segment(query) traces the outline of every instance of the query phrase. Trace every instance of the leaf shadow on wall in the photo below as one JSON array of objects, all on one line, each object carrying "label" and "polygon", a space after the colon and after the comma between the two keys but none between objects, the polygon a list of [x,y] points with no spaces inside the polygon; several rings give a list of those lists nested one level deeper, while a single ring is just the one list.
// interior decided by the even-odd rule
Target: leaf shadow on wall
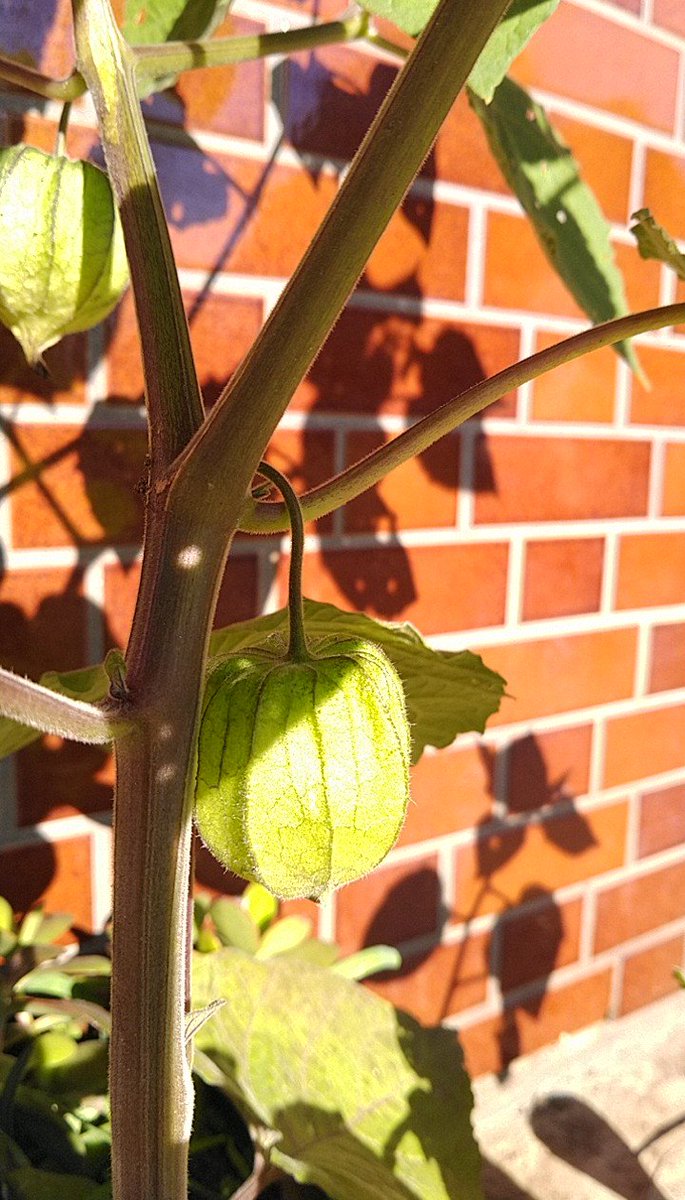
[{"label": "leaf shadow on wall", "polygon": [[[541,744],[533,734],[512,742],[501,754],[516,758],[526,769],[508,777],[500,757],[488,746],[479,747],[485,782],[495,808],[476,825],[472,862],[463,853],[457,860],[457,901],[453,913],[442,905],[437,874],[422,865],[387,892],[382,904],[371,915],[363,931],[363,945],[385,940],[408,948],[401,972],[381,976],[383,991],[401,1005],[402,983],[425,1009],[424,1019],[438,1022],[484,1000],[487,975],[497,978],[504,1005],[494,1035],[498,1073],[505,1079],[510,1062],[526,1050],[524,1031],[533,1022],[544,1021],[545,998],[551,972],[575,957],[574,932],[568,913],[557,904],[550,882],[536,878],[537,852],[529,850],[530,838],[541,835],[544,843],[566,857],[581,857],[597,844],[586,816],[577,810],[568,778],[573,764],[560,777],[550,772]],[[448,921],[462,924],[464,939],[446,945],[441,941]],[[491,914],[494,919],[488,935],[473,927],[478,918]],[[486,1044],[485,1060],[492,1061],[492,1049]],[[438,924],[431,924],[431,912],[439,912]],[[454,796],[456,828],[459,797]],[[530,780],[530,787],[521,787],[521,779]],[[483,1037],[488,1041],[492,1035],[486,1027]],[[432,874],[432,891],[425,883]]]},{"label": "leaf shadow on wall", "polygon": [[40,68],[44,52],[56,21],[57,12],[59,7],[58,0],[42,0],[39,6],[30,0],[0,0],[0,18],[3,30],[3,54],[19,61],[36,69]]},{"label": "leaf shadow on wall", "polygon": [[[423,317],[420,311],[424,291],[420,275],[433,238],[434,205],[429,195],[409,193],[391,227],[392,247],[371,262],[354,296],[322,349],[295,401],[306,408],[305,429],[338,414],[361,416],[365,429],[346,436],[345,465],[350,465],[386,439],[381,423],[371,425],[368,418],[396,414],[411,423],[470,385],[487,377],[471,339],[456,325]],[[377,63],[365,82],[346,72],[346,51],[338,52],[334,68],[328,65],[325,51],[292,57],[274,71],[274,99],[281,116],[286,141],[300,154],[303,168],[315,179],[325,158],[351,158],[395,76],[396,68]],[[331,598],[389,620],[401,616],[419,599],[416,578],[400,535],[407,518],[420,528],[422,495],[405,497],[401,516],[391,490],[380,484],[346,506],[342,518],[345,534],[380,534],[372,550],[342,550],[335,537],[324,540],[318,557],[332,580]],[[445,494],[424,523],[454,525],[459,482],[459,445],[456,436],[437,443],[419,458],[418,485],[425,475],[429,490],[444,489]],[[304,487],[316,486],[308,474],[305,456],[302,469]],[[482,471],[478,485],[485,489],[494,485]]]}]

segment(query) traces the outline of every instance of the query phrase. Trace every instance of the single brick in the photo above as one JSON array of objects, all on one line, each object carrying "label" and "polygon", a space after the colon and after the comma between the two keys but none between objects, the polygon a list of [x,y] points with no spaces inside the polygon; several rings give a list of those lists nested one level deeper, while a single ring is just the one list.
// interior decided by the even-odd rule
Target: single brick
[{"label": "single brick", "polygon": [[[478,523],[567,520],[646,515],[650,458],[649,442],[569,438],[559,439],[494,435],[479,439],[477,448],[475,518]],[[484,486],[487,478],[493,482],[489,488]]]},{"label": "single brick", "polygon": [[685,841],[685,785],[682,784],[642,794],[640,802],[639,856],[644,857],[678,845]]},{"label": "single brick", "polygon": [[[532,415],[535,420],[597,422],[611,422],[614,416],[617,360],[616,352],[608,347],[581,357],[540,377],[533,382]],[[536,337],[535,350],[539,351],[557,344],[564,339],[558,334],[540,330]]]},{"label": "single brick", "polygon": [[636,377],[632,379],[631,422],[640,424],[673,426],[685,424],[685,405],[683,401],[683,391],[685,387],[685,354],[672,349],[649,346],[639,347],[639,358],[647,377],[648,386],[644,387]]},{"label": "single brick", "polygon": [[630,783],[680,767],[683,762],[683,739],[685,735],[685,704],[612,718],[607,722],[604,779],[604,786],[609,787]]},{"label": "single brick", "polygon": [[606,888],[598,894],[595,951],[599,953],[681,917],[683,910],[682,899],[685,882],[685,862],[680,862],[627,881],[618,883]]},{"label": "single brick", "polygon": [[491,726],[587,707],[629,697],[633,692],[637,630],[630,628],[578,634],[486,647],[481,651],[488,666],[502,674],[507,681],[507,693],[502,702],[499,712],[490,719]]},{"label": "single brick", "polygon": [[666,516],[676,516],[685,515],[685,443],[671,443],[666,445],[666,451],[664,469],[663,499],[662,504],[662,514]]},{"label": "single brick", "polygon": [[683,936],[681,935],[626,957],[624,964],[623,984],[620,1011],[621,1015],[631,1012],[645,1005],[653,1002],[678,989],[679,985],[674,975],[674,968],[682,966],[683,960]]},{"label": "single brick", "polygon": [[685,687],[685,623],[674,623],[655,626],[652,632],[649,691],[653,692],[669,690]]},{"label": "single brick", "polygon": [[525,554],[523,619],[535,619],[597,611],[600,604],[604,549],[604,540],[600,538],[575,539],[532,541],[527,544]]},{"label": "single brick", "polygon": [[616,600],[617,609],[629,609],[682,603],[684,597],[685,561],[685,534],[680,533],[623,534],[619,540]]},{"label": "single brick", "polygon": [[[305,594],[347,609],[361,609],[374,616],[395,620],[410,620],[425,634],[499,624],[503,621],[507,563],[507,546],[498,543],[418,547],[374,546],[372,550],[322,550],[304,555],[303,584]],[[282,555],[278,566],[280,600],[284,604],[287,593],[288,558]],[[467,578],[470,586],[463,587]]]}]

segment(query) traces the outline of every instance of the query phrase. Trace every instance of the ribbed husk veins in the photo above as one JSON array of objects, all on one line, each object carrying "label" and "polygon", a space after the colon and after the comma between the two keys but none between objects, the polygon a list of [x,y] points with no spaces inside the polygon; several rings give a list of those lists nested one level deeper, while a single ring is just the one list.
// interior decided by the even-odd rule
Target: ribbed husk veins
[{"label": "ribbed husk veins", "polygon": [[128,283],[128,271],[122,230],[108,177],[93,164],[51,155],[30,146],[18,145],[0,151],[0,321],[13,331],[31,365],[39,361],[43,351],[67,334],[89,329],[103,319],[114,307]]},{"label": "ribbed husk veins", "polygon": [[401,680],[383,652],[371,642],[349,639],[318,644],[307,661],[291,661],[258,649],[228,657],[213,668],[208,679],[199,740],[195,814],[201,836],[215,857],[239,876],[259,882],[280,898],[317,897],[365,875],[391,850],[404,822],[408,801],[410,739]]}]

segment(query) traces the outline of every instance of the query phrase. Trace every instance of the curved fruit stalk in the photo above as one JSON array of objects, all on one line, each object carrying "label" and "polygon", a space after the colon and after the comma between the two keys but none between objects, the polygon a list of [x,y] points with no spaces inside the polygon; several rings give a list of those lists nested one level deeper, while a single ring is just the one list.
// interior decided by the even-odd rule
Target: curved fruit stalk
[{"label": "curved fruit stalk", "polygon": [[304,634],[300,586],[302,533],[298,502],[287,483],[264,463],[259,470],[278,482],[290,510],[293,533],[290,596],[290,645],[284,655],[264,646],[230,655],[212,664],[207,684],[199,739],[196,793],[196,820],[201,836],[215,857],[239,876],[261,883],[281,898],[317,897],[367,874],[387,855],[402,828],[408,803],[410,739],[401,681],[380,647],[362,639],[325,639],[309,646]]},{"label": "curved fruit stalk", "polygon": [[52,155],[23,144],[0,150],[0,320],[14,333],[31,365],[40,364],[42,353],[67,334],[86,330],[104,319],[116,305],[129,281],[122,229],[107,176],[93,164]]}]

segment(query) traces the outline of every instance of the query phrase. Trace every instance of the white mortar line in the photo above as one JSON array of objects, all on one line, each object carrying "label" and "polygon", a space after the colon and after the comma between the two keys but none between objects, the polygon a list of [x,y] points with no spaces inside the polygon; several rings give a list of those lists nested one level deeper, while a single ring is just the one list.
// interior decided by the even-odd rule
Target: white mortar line
[{"label": "white mortar line", "polygon": [[105,643],[105,573],[102,559],[97,559],[86,566],[83,577],[83,591],[87,603],[86,620],[86,662],[99,662],[104,658],[106,650]]},{"label": "white mortar line", "polygon": [[639,625],[638,632],[635,668],[634,695],[638,698],[642,698],[649,693],[649,682],[651,666],[651,627],[646,625]]},{"label": "white mortar line", "polygon": [[524,596],[525,545],[523,537],[512,537],[509,546],[505,610],[505,624],[510,627],[515,627],[519,625],[522,619],[523,600]]},{"label": "white mortar line", "polygon": [[622,435],[626,427],[630,426],[632,383],[632,373],[628,365],[622,358],[617,361],[616,374],[614,409],[614,418],[613,427],[620,430]]},{"label": "white mortar line", "polygon": [[96,828],[91,830],[91,917],[93,928],[98,931],[103,929],[112,912],[112,845],[111,830],[107,825],[98,824]]},{"label": "white mortar line", "polygon": [[470,208],[467,243],[467,252],[465,278],[465,304],[475,307],[480,307],[483,297],[483,287],[486,239],[486,213],[483,207],[473,203]]},{"label": "white mortar line", "polygon": [[605,614],[612,613],[615,608],[617,584],[618,549],[618,536],[614,529],[605,533],[602,572],[600,602],[600,613]]},{"label": "white mortar line", "polygon": [[647,516],[654,521],[662,514],[664,485],[666,448],[664,439],[655,437],[652,444],[650,468]]},{"label": "white mortar line", "polygon": [[642,138],[638,136],[633,142],[629,186],[627,221],[631,218],[633,213],[643,207],[644,203],[645,178],[646,166],[646,147]]},{"label": "white mortar line", "polygon": [[606,753],[606,720],[600,716],[594,723],[592,731],[589,768],[588,775],[588,796],[596,798],[602,794],[602,785],[604,778],[604,772]]},{"label": "white mortar line", "polygon": [[641,815],[641,800],[642,792],[632,789],[628,796],[628,819],[626,841],[626,866],[630,866],[639,861],[639,850]]},{"label": "white mortar line", "polygon": [[[527,427],[533,420],[532,415],[533,382],[529,381],[518,388],[516,417],[517,423]],[[536,342],[536,327],[533,321],[522,322],[519,349],[519,361],[529,357],[534,353]]]}]

